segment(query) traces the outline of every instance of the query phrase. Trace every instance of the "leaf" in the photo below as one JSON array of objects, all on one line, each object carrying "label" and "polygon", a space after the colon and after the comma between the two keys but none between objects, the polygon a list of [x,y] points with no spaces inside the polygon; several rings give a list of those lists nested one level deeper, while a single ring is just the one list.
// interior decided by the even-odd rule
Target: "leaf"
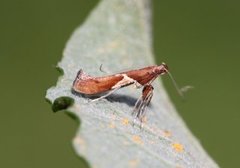
[{"label": "leaf", "polygon": [[99,67],[102,63],[104,69],[113,72],[128,68],[142,67],[153,64],[153,59],[151,41],[151,27],[150,18],[151,12],[149,0],[102,0],[96,8],[90,15],[82,26],[75,31],[67,44],[62,61],[58,65],[63,72],[55,87],[50,88],[47,92],[46,98],[53,104],[53,111],[66,110],[73,116],[76,116],[81,122],[81,127],[79,128],[73,141],[74,148],[78,155],[85,158],[91,167],[104,168],[126,168],[130,167],[137,168],[156,167],[160,168],[181,167],[197,167],[202,168],[206,167],[211,168],[218,167],[216,163],[210,158],[187,128],[171,103],[162,85],[157,81],[154,82],[155,89],[153,99],[150,105],[147,109],[147,120],[140,129],[140,123],[131,116],[134,104],[141,93],[141,90],[137,90],[131,87],[121,89],[115,94],[97,102],[89,103],[87,98],[75,95],[71,91],[72,83],[79,69],[82,69],[91,75],[96,76],[107,75],[99,71]]}]

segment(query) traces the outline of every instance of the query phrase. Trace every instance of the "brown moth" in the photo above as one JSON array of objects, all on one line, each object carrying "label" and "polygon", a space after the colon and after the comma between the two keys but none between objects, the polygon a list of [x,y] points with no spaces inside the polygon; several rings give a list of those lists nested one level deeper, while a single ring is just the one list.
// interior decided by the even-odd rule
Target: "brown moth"
[{"label": "brown moth", "polygon": [[110,95],[120,88],[125,87],[131,85],[135,85],[137,89],[143,87],[141,96],[136,102],[134,107],[133,114],[142,121],[146,107],[148,106],[152,98],[154,89],[152,83],[158,76],[163,74],[168,73],[168,67],[164,62],[160,65],[156,65],[134,70],[127,71],[111,75],[100,77],[94,77],[87,74],[81,69],[78,73],[73,83],[72,89],[76,92],[87,96],[102,95],[98,98],[91,100],[95,101],[106,97]]}]

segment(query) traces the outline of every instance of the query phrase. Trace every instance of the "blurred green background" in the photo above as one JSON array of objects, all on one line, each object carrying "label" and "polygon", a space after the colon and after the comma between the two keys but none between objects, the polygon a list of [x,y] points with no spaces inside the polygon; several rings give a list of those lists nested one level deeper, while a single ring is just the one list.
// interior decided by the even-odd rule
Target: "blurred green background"
[{"label": "blurred green background", "polygon": [[[53,167],[64,168],[69,167],[74,168],[81,167],[82,162],[74,153],[71,147],[71,140],[77,128],[77,124],[63,113],[53,113],[49,105],[44,99],[46,89],[55,84],[59,73],[53,68],[61,58],[65,44],[74,29],[82,23],[88,14],[98,1],[70,0],[66,1],[60,0],[15,0],[11,1],[0,0],[0,74],[1,78],[0,91],[1,112],[0,125],[0,167],[9,168],[17,167],[22,168],[48,168]],[[239,74],[240,52],[240,1],[207,0],[195,1],[185,0],[181,1],[153,0],[154,14],[153,22],[154,44],[154,51],[157,57],[157,63],[166,62],[169,66],[171,71],[180,85],[192,85],[196,88],[187,93],[187,101],[183,102],[178,95],[167,77],[164,77],[164,82],[177,109],[192,131],[199,139],[206,150],[221,167],[232,168],[239,166],[240,119],[239,106],[240,94],[239,90],[240,82]]]}]

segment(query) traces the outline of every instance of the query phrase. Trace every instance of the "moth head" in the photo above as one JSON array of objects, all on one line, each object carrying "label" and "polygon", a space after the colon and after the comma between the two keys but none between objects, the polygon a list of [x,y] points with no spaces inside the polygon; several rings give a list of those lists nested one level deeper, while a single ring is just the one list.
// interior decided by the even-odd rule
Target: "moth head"
[{"label": "moth head", "polygon": [[168,73],[168,66],[164,63],[162,63],[162,64],[158,66],[154,69],[154,73],[161,75],[167,73]]}]

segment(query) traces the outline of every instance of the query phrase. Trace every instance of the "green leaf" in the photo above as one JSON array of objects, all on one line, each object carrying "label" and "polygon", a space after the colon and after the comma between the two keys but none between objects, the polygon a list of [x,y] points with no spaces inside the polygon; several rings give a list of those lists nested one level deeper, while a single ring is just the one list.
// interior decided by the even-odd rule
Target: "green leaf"
[{"label": "green leaf", "polygon": [[206,167],[211,168],[218,167],[207,154],[203,149],[199,143],[187,128],[171,103],[161,83],[157,79],[154,83],[154,94],[153,99],[150,105],[147,109],[147,121],[140,129],[140,123],[131,116],[134,104],[142,91],[131,87],[121,89],[113,95],[107,98],[93,103],[89,103],[88,99],[78,95],[74,95],[71,91],[72,83],[79,69],[82,69],[89,74],[95,76],[107,75],[99,70],[99,66],[103,63],[103,68],[108,71],[114,72],[122,70],[127,68],[132,69],[154,64],[151,43],[151,9],[149,0],[102,0],[97,7],[93,11],[82,26],[75,31],[67,44],[62,61],[57,65],[63,70],[63,74],[59,79],[56,86],[48,89],[46,97],[53,105],[53,111],[62,110],[66,109],[71,114],[75,115],[81,122],[81,127],[79,128],[73,141],[74,148],[78,155],[86,159],[91,167],[106,168],[114,167],[119,168],[137,167],[139,168],[156,167],[160,168],[181,167],[197,167],[201,168]]}]

